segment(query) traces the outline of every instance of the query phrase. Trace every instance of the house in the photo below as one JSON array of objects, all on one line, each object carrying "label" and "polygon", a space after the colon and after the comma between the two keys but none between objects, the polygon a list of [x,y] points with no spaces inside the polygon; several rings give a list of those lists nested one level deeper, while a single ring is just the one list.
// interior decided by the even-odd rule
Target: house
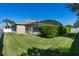
[{"label": "house", "polygon": [[79,20],[75,20],[77,21],[75,22],[73,27],[75,28],[79,28]]},{"label": "house", "polygon": [[51,24],[61,26],[63,26],[61,23],[55,20],[46,20],[40,21],[30,20],[26,20],[28,21],[17,23],[16,22],[15,28],[17,33],[19,34],[23,34],[27,33],[32,34],[38,34],[39,32],[39,26],[42,24]]},{"label": "house", "polygon": [[71,33],[78,33],[79,31],[79,19],[77,20],[76,21],[72,27],[71,29]]}]

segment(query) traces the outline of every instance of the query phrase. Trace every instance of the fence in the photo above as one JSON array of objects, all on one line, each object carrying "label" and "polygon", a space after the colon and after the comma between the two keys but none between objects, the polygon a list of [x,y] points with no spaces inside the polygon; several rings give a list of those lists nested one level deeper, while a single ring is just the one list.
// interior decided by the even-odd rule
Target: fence
[{"label": "fence", "polygon": [[71,28],[71,33],[75,33],[79,32],[79,28]]},{"label": "fence", "polygon": [[4,32],[12,32],[12,29],[3,29]]}]

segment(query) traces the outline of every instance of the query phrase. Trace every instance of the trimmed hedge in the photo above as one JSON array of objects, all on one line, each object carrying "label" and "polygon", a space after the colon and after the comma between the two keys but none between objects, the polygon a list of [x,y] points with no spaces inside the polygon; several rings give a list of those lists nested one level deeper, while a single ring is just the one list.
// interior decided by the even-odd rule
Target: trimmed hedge
[{"label": "trimmed hedge", "polygon": [[41,26],[40,26],[39,30],[41,34],[42,37],[48,38],[52,38],[58,36],[60,36],[66,33],[66,29],[62,26],[50,25],[43,25]]},{"label": "trimmed hedge", "polygon": [[57,26],[47,25],[45,26],[40,26],[40,30],[41,34],[42,37],[51,38],[57,36],[57,30],[58,30]]}]

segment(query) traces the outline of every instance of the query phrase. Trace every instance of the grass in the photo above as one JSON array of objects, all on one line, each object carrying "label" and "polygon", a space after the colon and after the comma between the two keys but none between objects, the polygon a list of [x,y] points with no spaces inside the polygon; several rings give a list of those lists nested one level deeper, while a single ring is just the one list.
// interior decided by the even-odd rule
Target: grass
[{"label": "grass", "polygon": [[[44,52],[44,49],[49,49],[50,50],[51,48],[51,50],[56,49],[65,49],[65,48],[69,50],[72,44],[73,40],[71,38],[61,37],[57,37],[49,39],[45,38],[37,37],[39,36],[30,35],[24,34],[26,35],[22,34],[10,33],[5,33],[4,35],[4,39],[3,43],[4,41],[3,45],[4,43],[3,51],[3,55],[8,56],[16,56],[17,54],[17,56],[22,54],[24,52],[28,53],[28,49],[35,47],[36,49],[43,49]],[[64,50],[59,50],[62,51]],[[47,51],[49,50],[47,50],[45,50]],[[40,51],[41,51],[42,50],[40,50]],[[50,53],[49,52],[49,54],[50,54]]]}]

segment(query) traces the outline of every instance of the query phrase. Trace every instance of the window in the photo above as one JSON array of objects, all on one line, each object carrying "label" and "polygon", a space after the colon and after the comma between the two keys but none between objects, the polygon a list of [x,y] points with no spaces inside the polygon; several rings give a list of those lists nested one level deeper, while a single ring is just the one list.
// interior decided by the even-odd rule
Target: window
[{"label": "window", "polygon": [[35,32],[39,31],[39,28],[37,27],[33,27],[33,31]]}]

